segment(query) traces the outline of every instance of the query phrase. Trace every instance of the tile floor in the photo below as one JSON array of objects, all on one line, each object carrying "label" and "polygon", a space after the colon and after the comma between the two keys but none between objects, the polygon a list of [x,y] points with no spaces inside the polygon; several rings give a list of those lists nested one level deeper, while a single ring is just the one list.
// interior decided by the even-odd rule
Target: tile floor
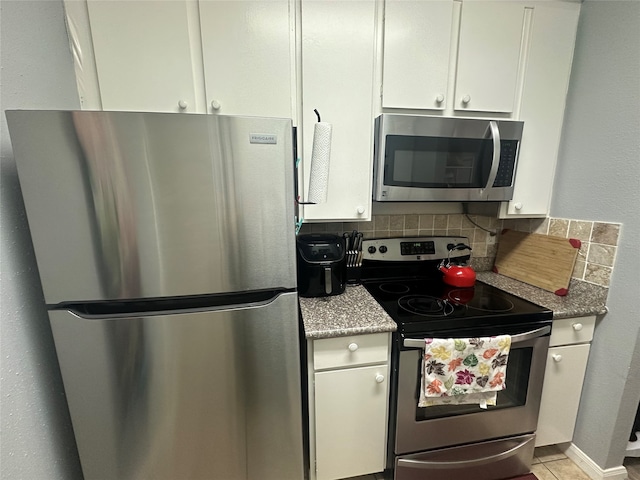
[{"label": "tile floor", "polygon": [[628,480],[640,480],[640,458],[636,458],[626,457],[623,464],[626,468],[628,473]]},{"label": "tile floor", "polygon": [[[585,473],[576,465],[560,450],[555,446],[550,446],[546,447],[540,447],[535,449],[532,465],[532,471],[539,480],[590,480],[590,477]],[[640,458],[631,458],[627,457],[623,464],[626,468],[628,473],[628,480],[640,480]]]},{"label": "tile floor", "polygon": [[554,446],[540,447],[535,449],[532,465],[532,471],[539,480],[591,480],[589,476],[585,473],[564,454],[561,450]]},{"label": "tile floor", "polygon": [[[560,449],[555,446],[550,446],[546,447],[539,447],[535,449],[532,465],[532,471],[539,480],[591,480],[589,476],[585,473],[564,454]],[[626,458],[624,464],[628,472],[628,480],[640,480],[640,458]],[[382,476],[370,475],[369,476],[357,477],[348,480],[382,480]]]}]

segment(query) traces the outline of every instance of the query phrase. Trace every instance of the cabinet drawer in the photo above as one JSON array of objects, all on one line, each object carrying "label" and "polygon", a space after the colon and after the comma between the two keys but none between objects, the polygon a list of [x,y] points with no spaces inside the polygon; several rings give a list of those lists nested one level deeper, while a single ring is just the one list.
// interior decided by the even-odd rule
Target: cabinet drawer
[{"label": "cabinet drawer", "polygon": [[551,338],[550,339],[550,346],[564,345],[589,342],[592,341],[596,317],[594,316],[585,317],[561,319],[553,321]]},{"label": "cabinet drawer", "polygon": [[370,334],[341,337],[317,340],[313,342],[313,348],[314,368],[316,371],[326,369],[341,367],[347,367],[366,364],[387,362],[389,354],[389,334],[385,333],[380,333],[376,334]]}]

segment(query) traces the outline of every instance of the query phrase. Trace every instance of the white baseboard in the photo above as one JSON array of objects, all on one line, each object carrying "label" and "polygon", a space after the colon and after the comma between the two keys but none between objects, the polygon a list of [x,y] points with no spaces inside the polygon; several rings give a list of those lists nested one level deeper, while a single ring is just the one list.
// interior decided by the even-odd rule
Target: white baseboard
[{"label": "white baseboard", "polygon": [[593,480],[627,480],[627,469],[623,466],[606,469],[601,468],[589,457],[576,446],[572,442],[565,451],[564,453]]}]

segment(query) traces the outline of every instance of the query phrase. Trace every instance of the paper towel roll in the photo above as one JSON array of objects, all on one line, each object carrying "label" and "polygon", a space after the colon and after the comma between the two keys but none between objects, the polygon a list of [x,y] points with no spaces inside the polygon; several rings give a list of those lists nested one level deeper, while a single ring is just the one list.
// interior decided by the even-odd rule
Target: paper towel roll
[{"label": "paper towel roll", "polygon": [[324,203],[327,199],[329,172],[331,145],[331,138],[332,128],[331,124],[324,122],[315,123],[312,151],[310,172],[309,191],[307,201],[313,203]]}]

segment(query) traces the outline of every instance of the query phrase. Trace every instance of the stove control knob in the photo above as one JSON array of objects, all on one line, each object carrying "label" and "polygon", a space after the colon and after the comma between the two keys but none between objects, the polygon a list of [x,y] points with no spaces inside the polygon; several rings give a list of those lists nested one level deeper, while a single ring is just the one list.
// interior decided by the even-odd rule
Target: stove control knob
[{"label": "stove control knob", "polygon": [[380,246],[379,249],[380,253],[384,254],[385,253],[386,253],[388,249],[387,248],[387,247],[383,245],[384,246]]},{"label": "stove control knob", "polygon": [[576,332],[582,330],[583,326],[584,325],[580,323],[576,323],[572,325],[572,327]]},{"label": "stove control knob", "polygon": [[375,381],[378,383],[382,383],[385,379],[384,375],[378,373],[375,378]]},{"label": "stove control knob", "polygon": [[374,246],[370,246],[368,247],[368,251],[370,254],[374,254],[376,251],[376,247]]},{"label": "stove control knob", "polygon": [[354,343],[350,343],[348,346],[348,349],[352,352],[354,352],[359,349],[358,344]]},{"label": "stove control knob", "polygon": [[562,360],[562,355],[560,354],[553,354],[552,357],[555,362],[561,362]]}]

